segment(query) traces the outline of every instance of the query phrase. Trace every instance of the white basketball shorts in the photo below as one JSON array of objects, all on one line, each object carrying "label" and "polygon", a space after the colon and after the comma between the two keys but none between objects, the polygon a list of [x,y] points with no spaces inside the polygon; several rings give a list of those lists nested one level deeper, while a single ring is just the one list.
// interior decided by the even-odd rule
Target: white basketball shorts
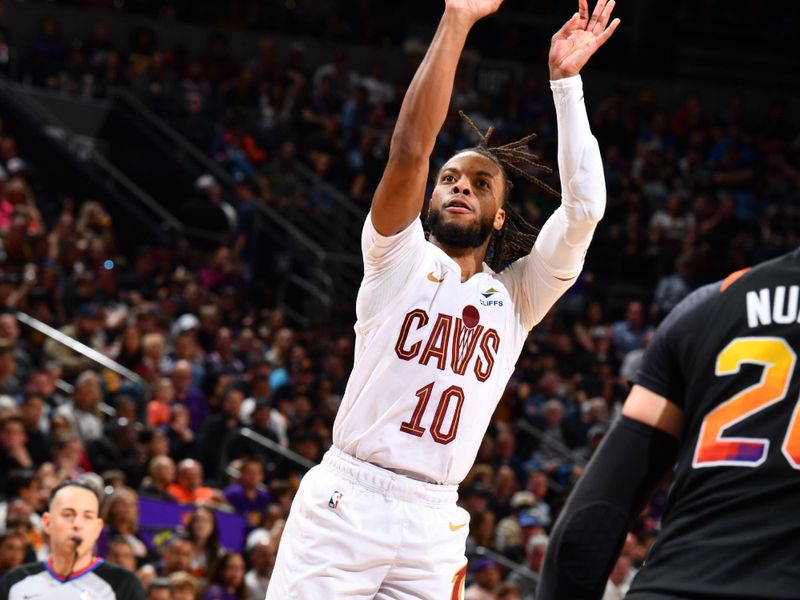
[{"label": "white basketball shorts", "polygon": [[378,467],[332,448],[324,456],[322,464],[310,470],[302,480],[281,539],[275,566],[266,596],[266,600],[458,600],[462,599],[466,569],[465,545],[469,527],[469,513],[456,505],[458,487],[425,483]]}]

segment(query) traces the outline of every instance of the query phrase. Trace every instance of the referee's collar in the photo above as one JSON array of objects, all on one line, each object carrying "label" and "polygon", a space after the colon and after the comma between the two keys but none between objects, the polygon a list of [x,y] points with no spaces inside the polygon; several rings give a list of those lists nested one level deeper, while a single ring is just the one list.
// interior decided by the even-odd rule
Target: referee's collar
[{"label": "referee's collar", "polygon": [[65,578],[57,574],[52,567],[51,561],[53,557],[49,557],[44,563],[45,568],[52,577],[61,583],[65,583],[76,579],[94,570],[104,563],[104,559],[100,558],[96,558],[85,568],[73,573],[67,578]]}]

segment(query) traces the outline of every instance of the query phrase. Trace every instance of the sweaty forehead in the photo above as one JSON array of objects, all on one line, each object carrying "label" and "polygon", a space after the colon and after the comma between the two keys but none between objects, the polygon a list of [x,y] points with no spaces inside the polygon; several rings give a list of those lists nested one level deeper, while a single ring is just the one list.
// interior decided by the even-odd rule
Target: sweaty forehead
[{"label": "sweaty forehead", "polygon": [[458,154],[449,159],[442,168],[442,171],[449,169],[455,169],[461,172],[473,172],[482,171],[488,173],[493,177],[501,175],[501,170],[492,159],[477,152],[471,151],[466,151]]}]

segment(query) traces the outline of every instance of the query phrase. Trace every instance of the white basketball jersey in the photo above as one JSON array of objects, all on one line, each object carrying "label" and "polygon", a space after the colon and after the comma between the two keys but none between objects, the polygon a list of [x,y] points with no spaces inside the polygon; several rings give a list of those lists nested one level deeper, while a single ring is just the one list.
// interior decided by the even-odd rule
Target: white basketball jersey
[{"label": "white basketball jersey", "polygon": [[439,248],[426,241],[418,218],[404,231],[390,237],[379,236],[368,215],[362,238],[365,272],[357,303],[355,363],[333,428],[333,445],[357,458],[415,478],[443,484],[459,484],[471,468],[492,415],[512,373],[528,333],[572,282],[560,280],[550,275],[536,249],[496,275],[484,264],[484,270],[462,283],[460,266]]}]

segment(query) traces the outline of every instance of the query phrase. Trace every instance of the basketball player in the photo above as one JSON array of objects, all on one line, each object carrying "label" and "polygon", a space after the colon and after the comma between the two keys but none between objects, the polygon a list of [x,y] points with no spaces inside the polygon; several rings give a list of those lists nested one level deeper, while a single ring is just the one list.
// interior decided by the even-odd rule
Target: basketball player
[{"label": "basketball player", "polygon": [[678,461],[660,532],[626,599],[635,600],[784,600],[800,598],[800,520],[797,509],[800,492],[800,374],[796,357],[800,344],[800,249],[745,272],[738,272],[719,283],[700,288],[671,311],[652,340],[619,421],[613,426],[572,494],[553,531],[539,587],[539,600],[599,600],[633,517],[640,511],[653,487]]},{"label": "basketball player", "polygon": [[604,179],[598,146],[589,129],[579,72],[598,48],[613,34],[619,20],[609,23],[615,0],[600,0],[590,17],[586,1],[552,40],[549,63],[559,131],[559,163],[563,193],[561,205],[547,221],[533,244],[530,228],[504,203],[511,187],[506,171],[527,175],[516,163],[536,163],[526,150],[530,138],[498,148],[487,147],[488,132],[476,148],[455,154],[437,174],[426,220],[430,233],[427,242],[419,218],[423,204],[430,154],[447,113],[457,63],[469,30],[479,19],[494,12],[503,0],[448,0],[439,27],[405,97],[392,140],[390,155],[362,234],[365,272],[357,300],[355,364],[333,430],[334,444],[319,467],[311,470],[301,482],[284,533],[266,598],[276,600],[322,598],[373,599],[460,599],[466,572],[465,545],[469,515],[456,505],[458,484],[470,469],[485,431],[530,329],[541,319],[579,274],[592,235],[605,207]]}]

